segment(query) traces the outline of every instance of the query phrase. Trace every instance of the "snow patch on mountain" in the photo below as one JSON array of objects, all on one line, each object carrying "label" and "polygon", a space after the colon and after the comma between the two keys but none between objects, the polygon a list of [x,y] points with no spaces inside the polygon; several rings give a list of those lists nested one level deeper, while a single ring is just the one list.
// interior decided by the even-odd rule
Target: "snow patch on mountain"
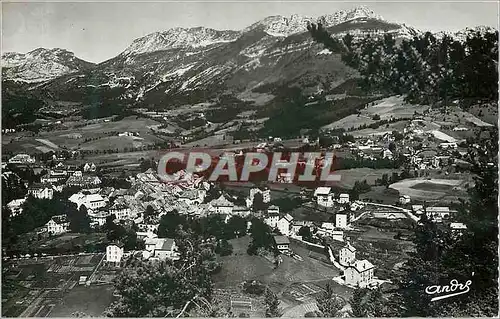
[{"label": "snow patch on mountain", "polygon": [[12,80],[28,82],[32,83],[46,81],[64,75],[76,72],[88,68],[94,64],[87,62],[75,57],[74,53],[59,48],[51,49],[40,48],[24,54],[12,52],[7,52],[2,55],[1,65],[5,70],[4,74],[5,78]]},{"label": "snow patch on mountain", "polygon": [[236,31],[226,30],[221,31],[202,27],[197,27],[195,28],[174,28],[161,32],[156,32],[134,40],[132,43],[122,54],[126,56],[146,53],[177,48],[184,48],[189,47],[194,48],[205,47],[214,44],[231,42],[235,40],[239,37],[240,33]]}]

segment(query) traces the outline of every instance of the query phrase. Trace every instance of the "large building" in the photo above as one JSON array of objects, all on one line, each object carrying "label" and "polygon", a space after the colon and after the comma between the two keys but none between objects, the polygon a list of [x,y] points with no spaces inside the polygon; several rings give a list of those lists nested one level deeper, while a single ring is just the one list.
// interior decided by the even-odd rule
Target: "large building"
[{"label": "large building", "polygon": [[357,260],[348,266],[344,271],[345,280],[346,284],[359,287],[364,288],[370,285],[373,281],[374,277],[373,278],[374,270],[375,266],[367,260]]},{"label": "large building", "polygon": [[333,199],[334,195],[331,190],[331,187],[318,187],[314,193],[315,198],[316,196],[317,203],[319,206],[328,207],[332,207],[333,205]]},{"label": "large building", "polygon": [[355,248],[348,242],[344,247],[340,249],[339,254],[339,263],[344,266],[348,266],[356,260],[356,248]]},{"label": "large building", "polygon": [[115,243],[108,245],[106,248],[106,262],[114,264],[117,266],[119,266],[123,257],[124,253],[124,251],[123,244],[119,243]]},{"label": "large building", "polygon": [[145,250],[143,255],[146,259],[155,260],[165,260],[167,259],[176,260],[180,257],[177,251],[177,247],[174,239],[166,238],[145,238]]},{"label": "large building", "polygon": [[58,216],[53,216],[45,226],[48,233],[52,235],[57,235],[65,233],[69,231],[69,222],[66,215],[56,215]]},{"label": "large building", "polygon": [[41,199],[52,199],[53,197],[54,191],[51,187],[38,184],[35,184],[28,188],[28,194],[36,198]]}]

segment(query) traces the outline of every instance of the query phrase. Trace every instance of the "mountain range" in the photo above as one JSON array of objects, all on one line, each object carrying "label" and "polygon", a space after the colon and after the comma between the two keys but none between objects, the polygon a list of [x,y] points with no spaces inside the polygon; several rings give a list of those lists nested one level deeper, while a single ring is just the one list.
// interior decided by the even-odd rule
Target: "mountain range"
[{"label": "mountain range", "polygon": [[62,49],[37,49],[25,54],[5,52],[2,56],[2,72],[4,85],[16,86],[16,91],[28,90],[40,98],[48,98],[52,100],[81,102],[85,105],[99,103],[103,104],[117,102],[132,105],[160,108],[184,104],[204,102],[215,98],[221,94],[230,94],[243,100],[248,100],[258,103],[267,103],[273,87],[284,85],[297,85],[312,92],[329,91],[356,76],[356,71],[343,64],[338,56],[329,52],[313,41],[307,31],[307,23],[321,23],[334,36],[342,36],[348,32],[355,36],[392,34],[397,38],[409,38],[421,32],[406,25],[387,21],[366,7],[362,6],[314,18],[297,15],[289,16],[271,16],[257,22],[242,30],[216,30],[204,27],[176,28],[150,34],[135,40],[121,53],[113,58],[98,64],[90,63],[77,58],[74,54]]}]

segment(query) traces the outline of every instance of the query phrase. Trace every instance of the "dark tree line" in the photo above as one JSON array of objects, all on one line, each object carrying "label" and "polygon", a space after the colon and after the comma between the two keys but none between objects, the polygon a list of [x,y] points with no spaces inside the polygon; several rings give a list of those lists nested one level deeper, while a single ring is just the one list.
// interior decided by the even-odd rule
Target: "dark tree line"
[{"label": "dark tree line", "polygon": [[462,99],[466,98],[489,101],[498,99],[498,31],[492,29],[481,32],[477,30],[468,30],[464,43],[448,35],[439,38],[429,32],[415,36],[411,39],[402,39],[400,44],[389,33],[381,37],[367,36],[363,38],[356,38],[349,34],[339,38],[331,37],[327,30],[320,24],[312,24],[307,27],[314,39],[333,52],[342,54],[342,60],[348,65],[358,70],[362,77],[362,84],[365,88],[383,93],[406,94],[409,101],[421,103],[432,103],[441,101],[446,103],[452,99]]}]

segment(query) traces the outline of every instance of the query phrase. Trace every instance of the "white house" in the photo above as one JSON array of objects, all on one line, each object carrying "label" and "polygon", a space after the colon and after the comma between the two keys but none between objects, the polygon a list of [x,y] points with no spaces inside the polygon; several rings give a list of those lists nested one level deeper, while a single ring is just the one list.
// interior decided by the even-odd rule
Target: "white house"
[{"label": "white house", "polygon": [[15,216],[21,213],[22,213],[22,206],[26,200],[26,198],[20,198],[22,199],[17,199],[10,201],[7,205],[7,206],[12,213],[12,216]]},{"label": "white house", "polygon": [[66,215],[56,215],[51,218],[45,225],[46,228],[48,233],[53,235],[57,235],[68,232],[69,230],[69,222]]},{"label": "white house", "polygon": [[337,228],[345,229],[347,227],[348,219],[348,214],[341,213],[337,213],[335,219],[335,224]]},{"label": "white house", "polygon": [[106,202],[104,198],[99,194],[90,194],[76,193],[69,197],[69,201],[73,202],[73,203],[77,204],[77,208],[79,209],[81,205],[85,206],[88,209],[92,210],[96,210],[98,209],[106,206]]},{"label": "white house", "polygon": [[123,244],[119,243],[113,243],[115,244],[111,244],[106,247],[106,262],[116,264],[114,265],[119,266],[124,253],[124,251]]},{"label": "white house", "polygon": [[216,214],[226,214],[231,215],[234,207],[234,204],[225,198],[223,194],[217,199],[215,199],[210,202],[210,204],[213,208]]},{"label": "white house", "polygon": [[342,265],[347,266],[354,262],[356,259],[356,248],[355,248],[348,242],[344,247],[340,249],[339,254],[339,263]]},{"label": "white house", "polygon": [[415,214],[419,215],[423,214],[424,210],[424,209],[423,205],[412,205],[412,212]]},{"label": "white house", "polygon": [[274,228],[273,229],[277,227],[277,224],[280,218],[279,209],[279,207],[273,205],[269,207],[268,206],[267,215],[264,220],[264,222],[272,228]]},{"label": "white house", "polygon": [[345,280],[346,284],[354,286],[358,286],[363,288],[369,286],[373,281],[374,265],[367,260],[358,260],[348,266],[344,271]]},{"label": "white house", "polygon": [[115,202],[109,210],[110,214],[114,214],[117,220],[123,220],[132,219],[136,217],[136,215],[135,211],[133,212],[131,208],[124,203],[119,202]]},{"label": "white house", "polygon": [[393,155],[392,151],[391,151],[388,149],[384,149],[382,152],[382,157],[383,159],[387,159],[391,160],[393,159]]},{"label": "white house", "polygon": [[30,164],[35,163],[35,159],[30,156],[31,155],[25,154],[18,154],[13,157],[9,159],[9,163],[14,164]]},{"label": "white house", "polygon": [[324,207],[332,207],[333,205],[333,194],[331,191],[331,187],[319,187],[315,190],[314,195],[317,200],[317,204]]},{"label": "white house", "polygon": [[53,197],[54,192],[53,188],[45,186],[39,185],[32,185],[28,190],[28,194],[29,194],[36,198],[41,199],[52,199]]},{"label": "white house", "polygon": [[289,241],[288,237],[284,236],[276,236],[272,237],[274,238],[275,245],[279,252],[283,253],[284,252],[288,252],[289,250],[290,241]]},{"label": "white house", "polygon": [[83,168],[83,171],[86,172],[95,172],[96,170],[96,165],[93,163],[86,163]]},{"label": "white house", "polygon": [[338,203],[341,204],[349,203],[350,200],[349,195],[350,194],[345,193],[341,193],[339,196]]},{"label": "white house", "polygon": [[271,199],[270,190],[270,189],[266,187],[267,188],[254,188],[250,189],[249,197],[247,198],[246,203],[247,207],[252,207],[255,195],[259,193],[262,195],[263,201],[265,203],[269,203]]},{"label": "white house", "polygon": [[442,222],[442,220],[450,217],[451,212],[449,208],[450,207],[439,207],[435,206],[437,207],[430,207],[426,208],[426,214],[428,218],[432,218],[435,222]]},{"label": "white house", "polygon": [[90,211],[89,210],[88,215],[91,221],[91,225],[94,226],[102,226],[105,224],[107,217],[111,214],[107,211]]},{"label": "white house", "polygon": [[164,260],[168,259],[175,260],[179,259],[179,255],[177,251],[177,247],[174,239],[168,238],[146,238],[145,241],[146,250],[143,253],[143,257],[154,260]]},{"label": "white house", "polygon": [[291,227],[291,222],[293,221],[293,217],[291,215],[287,214],[285,216],[279,219],[276,225],[276,226],[282,235],[288,236],[290,235]]},{"label": "white house", "polygon": [[401,195],[399,198],[399,203],[403,205],[410,203],[411,199],[412,198],[408,195]]}]

